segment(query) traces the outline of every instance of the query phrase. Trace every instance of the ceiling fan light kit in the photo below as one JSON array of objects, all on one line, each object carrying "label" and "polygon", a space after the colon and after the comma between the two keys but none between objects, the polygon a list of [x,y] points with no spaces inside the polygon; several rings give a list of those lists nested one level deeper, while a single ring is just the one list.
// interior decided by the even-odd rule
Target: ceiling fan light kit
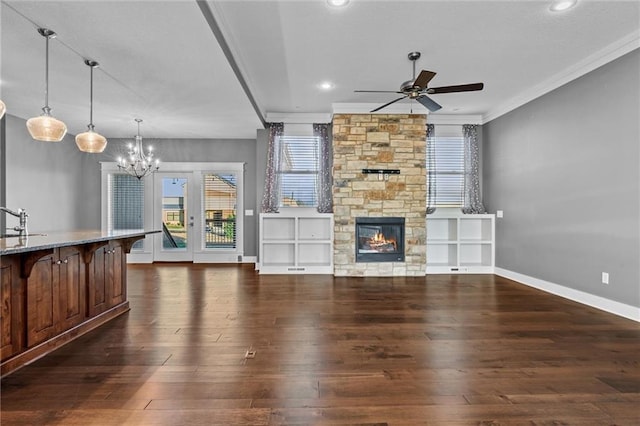
[{"label": "ceiling fan light kit", "polygon": [[53,117],[50,113],[51,109],[48,104],[48,79],[49,57],[49,40],[55,38],[56,34],[54,31],[40,27],[37,32],[46,39],[45,81],[45,106],[42,108],[43,114],[37,117],[30,118],[26,124],[29,132],[32,138],[39,141],[54,142],[58,142],[63,139],[67,131],[67,127],[63,122]]},{"label": "ceiling fan light kit", "polygon": [[408,59],[412,61],[413,69],[413,78],[402,83],[399,91],[360,90],[354,90],[358,93],[393,93],[402,94],[402,96],[391,101],[370,111],[376,112],[394,103],[407,98],[415,100],[427,108],[431,113],[439,110],[443,107],[426,95],[436,94],[475,91],[482,90],[484,86],[483,83],[477,83],[438,87],[428,87],[428,83],[436,76],[435,72],[424,70],[416,77],[416,62],[422,54],[416,50],[408,54]]}]

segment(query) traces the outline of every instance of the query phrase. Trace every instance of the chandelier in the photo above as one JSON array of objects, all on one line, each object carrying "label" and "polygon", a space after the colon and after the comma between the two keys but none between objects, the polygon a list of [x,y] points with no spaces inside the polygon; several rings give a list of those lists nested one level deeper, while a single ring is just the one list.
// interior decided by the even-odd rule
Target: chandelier
[{"label": "chandelier", "polygon": [[136,118],[135,120],[138,125],[138,131],[135,137],[135,143],[128,143],[128,156],[125,158],[120,157],[117,162],[118,168],[122,171],[140,180],[142,178],[155,172],[159,169],[159,159],[153,159],[152,147],[148,145],[146,155],[142,145],[142,138],[140,135],[140,124],[143,119]]}]

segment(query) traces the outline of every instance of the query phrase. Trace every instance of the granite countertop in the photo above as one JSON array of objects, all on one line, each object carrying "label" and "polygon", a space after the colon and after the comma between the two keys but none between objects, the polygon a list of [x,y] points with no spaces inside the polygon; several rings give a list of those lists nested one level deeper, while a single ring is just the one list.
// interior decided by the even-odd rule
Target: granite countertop
[{"label": "granite countertop", "polygon": [[49,232],[43,233],[33,233],[26,237],[12,237],[0,238],[0,255],[7,255],[66,246],[79,245],[110,240],[144,236],[150,234],[162,232],[158,230],[146,231],[119,231],[105,232],[97,230],[88,230],[84,231]]}]

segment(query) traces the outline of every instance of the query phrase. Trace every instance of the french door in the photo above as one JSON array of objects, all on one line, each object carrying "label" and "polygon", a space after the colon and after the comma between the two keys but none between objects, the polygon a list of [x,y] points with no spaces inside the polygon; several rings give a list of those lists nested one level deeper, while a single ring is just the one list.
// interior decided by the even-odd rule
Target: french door
[{"label": "french door", "polygon": [[153,261],[234,262],[241,261],[243,254],[243,185],[244,163],[164,163],[162,172],[157,172],[154,176],[154,228],[163,231],[154,237]]},{"label": "french door", "polygon": [[244,163],[161,163],[161,170],[140,180],[120,172],[116,163],[102,163],[102,229],[106,231],[131,230],[156,230],[160,231],[137,243],[128,257],[128,262],[143,263],[158,261],[177,261],[203,263],[236,263],[242,261],[243,252],[243,193]]},{"label": "french door", "polygon": [[193,261],[193,252],[195,236],[200,233],[200,221],[196,221],[197,211],[194,205],[194,195],[196,195],[193,173],[171,172],[157,172],[154,176],[154,228],[161,229],[161,233],[155,236],[154,245],[154,261]]}]

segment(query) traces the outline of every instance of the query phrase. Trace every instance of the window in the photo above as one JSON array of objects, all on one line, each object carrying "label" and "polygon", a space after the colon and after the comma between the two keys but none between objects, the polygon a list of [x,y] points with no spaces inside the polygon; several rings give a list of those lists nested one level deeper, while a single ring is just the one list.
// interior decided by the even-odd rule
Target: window
[{"label": "window", "polygon": [[320,137],[299,137],[283,136],[278,139],[279,167],[278,173],[280,178],[279,207],[312,207],[317,206],[317,195],[319,171],[319,157]]},{"label": "window", "polygon": [[204,244],[205,248],[217,249],[235,249],[237,242],[236,215],[237,209],[237,176],[232,173],[208,173],[203,175],[203,182],[202,203],[204,211],[205,224],[204,231]]},{"label": "window", "polygon": [[[113,173],[108,175],[108,183],[107,187],[108,203],[107,232],[120,231],[144,231],[144,183],[140,180],[130,175]],[[141,240],[135,243],[133,248],[136,249],[142,248],[143,241]]]},{"label": "window", "polygon": [[464,151],[464,141],[462,136],[436,136],[427,142],[434,144],[431,148],[427,150],[427,155],[433,155],[435,158],[427,158],[427,164],[431,167],[435,169],[435,173],[432,171],[428,174],[435,179],[435,196],[434,198],[436,207],[461,207],[464,202],[464,197],[463,193],[464,187],[465,170]]}]

